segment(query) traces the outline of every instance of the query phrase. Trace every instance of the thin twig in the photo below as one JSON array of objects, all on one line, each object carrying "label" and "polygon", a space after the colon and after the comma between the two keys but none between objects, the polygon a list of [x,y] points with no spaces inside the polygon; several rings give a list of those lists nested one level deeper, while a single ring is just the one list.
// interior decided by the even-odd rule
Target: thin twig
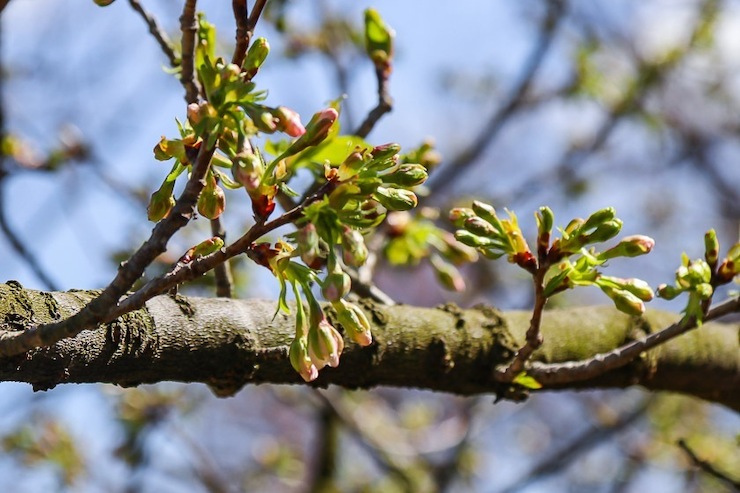
[{"label": "thin twig", "polygon": [[346,429],[358,438],[359,443],[369,452],[377,464],[400,481],[404,487],[404,491],[415,491],[414,487],[417,482],[412,474],[410,475],[408,469],[398,464],[381,443],[379,443],[376,437],[365,432],[360,426],[351,414],[335,401],[323,393],[317,390],[316,394],[320,399],[326,408],[339,419]]},{"label": "thin twig", "polygon": [[680,439],[678,442],[678,446],[687,454],[693,464],[704,472],[725,483],[737,491],[740,491],[740,479],[734,479],[727,474],[717,469],[714,465],[707,461],[700,459],[697,455],[688,445],[684,439]]},{"label": "thin twig", "polygon": [[544,294],[544,278],[550,266],[548,263],[544,263],[538,267],[533,279],[535,290],[535,304],[533,310],[533,314],[525,338],[525,343],[517,352],[514,358],[506,369],[502,371],[496,371],[495,376],[498,381],[511,382],[524,368],[525,364],[531,356],[543,343],[543,338],[540,332],[542,314],[548,299]]},{"label": "thin twig", "polygon": [[647,399],[633,410],[619,417],[615,422],[601,426],[592,427],[568,443],[552,452],[540,462],[531,467],[521,478],[510,486],[503,489],[498,493],[514,493],[525,489],[537,482],[557,473],[564,471],[567,466],[572,463],[580,456],[630,426],[643,416],[653,399]]},{"label": "thin twig", "polygon": [[7,220],[6,211],[4,204],[4,180],[0,184],[0,229],[11,247],[16,253],[27,265],[42,284],[49,290],[54,291],[58,290],[56,283],[51,279],[34,255],[27,249],[23,242],[13,230]]},{"label": "thin twig", "polygon": [[[692,318],[677,322],[664,329],[605,353],[598,354],[586,360],[550,364],[534,363],[526,372],[544,386],[553,385],[559,385],[591,379],[610,371],[628,364],[637,358],[640,354],[666,342],[697,327],[696,321]],[[735,312],[740,312],[740,297],[734,297],[719,304],[707,312],[704,321],[710,321]]]},{"label": "thin twig", "polygon": [[200,91],[199,83],[196,78],[195,69],[195,53],[196,39],[198,26],[196,18],[196,6],[197,0],[186,0],[184,8],[180,20],[182,35],[181,82],[185,88],[186,92],[185,98],[187,103],[193,103],[197,102]]},{"label": "thin twig", "polygon": [[154,17],[145,10],[138,0],[129,0],[130,4],[135,11],[139,13],[149,27],[149,31],[159,44],[163,52],[168,59],[171,67],[177,67],[180,65],[180,61],[176,54],[171,41],[165,32],[159,25]]},{"label": "thin twig", "polygon": [[[254,31],[264,9],[267,3],[267,0],[257,0],[254,5],[250,14],[247,25],[248,36],[250,36]],[[249,37],[247,40],[247,44],[249,44]]]},{"label": "thin twig", "polygon": [[287,224],[291,223],[302,217],[303,211],[308,205],[324,197],[335,184],[331,182],[327,182],[314,194],[309,197],[300,205],[269,222],[258,222],[248,230],[245,234],[230,245],[210,255],[194,259],[188,263],[178,263],[169,273],[150,281],[123,301],[106,315],[106,321],[112,320],[121,315],[143,307],[148,300],[160,294],[166,293],[173,287],[182,283],[199,277],[227,260],[250,250],[253,243],[267,233]]},{"label": "thin twig", "polygon": [[384,115],[392,110],[393,101],[389,94],[389,75],[388,71],[381,68],[376,68],[376,76],[378,87],[378,103],[369,113],[365,119],[354,133],[354,135],[364,138],[371,132],[375,125]]},{"label": "thin twig", "polygon": [[[233,295],[232,290],[233,280],[230,268],[229,262],[228,260],[215,266],[214,271],[216,279],[216,294],[220,297],[231,298]],[[219,217],[214,219],[210,220],[211,231],[213,236],[218,237],[225,241],[226,239],[226,234]]]},{"label": "thin twig", "polygon": [[0,14],[7,6],[9,4],[10,0],[0,0]]},{"label": "thin twig", "polygon": [[431,176],[426,185],[433,192],[442,187],[448,187],[450,182],[460,178],[466,169],[477,160],[496,138],[507,122],[525,102],[537,74],[553,42],[559,25],[564,16],[566,3],[562,0],[547,0],[548,9],[539,30],[539,37],[535,43],[534,48],[525,63],[522,76],[505,103],[494,113],[470,146],[447,165],[441,168]]},{"label": "thin twig", "polygon": [[236,24],[236,32],[235,37],[236,43],[232,58],[232,63],[241,66],[245,58],[249,43],[248,34],[248,11],[247,0],[232,0],[232,9]]},{"label": "thin twig", "polygon": [[333,490],[335,488],[334,481],[337,471],[337,459],[339,448],[339,430],[341,422],[336,413],[331,410],[327,405],[319,406],[318,426],[315,452],[312,456],[316,457],[316,461],[313,465],[313,475],[310,486],[305,490],[311,493],[320,493]]},{"label": "thin twig", "polygon": [[32,327],[22,332],[0,332],[0,356],[10,356],[23,353],[31,349],[48,346],[66,338],[73,337],[84,330],[93,328],[100,323],[111,320],[124,313],[116,309],[119,300],[143,274],[145,269],[161,254],[165,252],[168,241],[175,233],[189,222],[195,212],[195,205],[200,194],[205,185],[205,179],[214,150],[202,145],[193,166],[191,176],[170,214],[154,227],[149,239],[125,262],[121,264],[115,277],[99,296],[94,299],[76,314],[59,322]]}]

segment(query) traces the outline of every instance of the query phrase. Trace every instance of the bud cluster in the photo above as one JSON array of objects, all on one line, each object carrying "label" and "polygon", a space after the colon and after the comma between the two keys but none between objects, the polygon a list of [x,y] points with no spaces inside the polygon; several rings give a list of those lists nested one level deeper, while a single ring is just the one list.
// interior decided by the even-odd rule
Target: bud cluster
[{"label": "bud cluster", "polygon": [[686,317],[693,317],[700,325],[717,287],[729,283],[740,274],[740,243],[736,243],[729,249],[727,257],[720,262],[719,255],[720,246],[714,229],[707,231],[704,238],[705,248],[705,255],[703,259],[690,260],[684,252],[680,266],[676,271],[674,285],[663,284],[658,287],[658,296],[665,299],[671,300],[683,293],[689,293],[689,299],[684,312]]},{"label": "bud cluster", "polygon": [[475,248],[487,258],[494,259],[507,255],[509,262],[514,263],[532,273],[537,267],[537,261],[530,249],[520,229],[516,215],[507,209],[508,219],[500,219],[493,206],[479,201],[474,201],[471,208],[455,208],[450,211],[450,219],[454,225],[460,228],[455,234],[455,238],[462,243],[471,247]]}]

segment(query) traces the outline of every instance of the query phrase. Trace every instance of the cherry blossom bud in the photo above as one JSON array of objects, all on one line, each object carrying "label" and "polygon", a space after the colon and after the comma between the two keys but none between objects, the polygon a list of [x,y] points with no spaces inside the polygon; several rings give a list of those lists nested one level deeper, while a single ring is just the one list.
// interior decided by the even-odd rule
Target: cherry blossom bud
[{"label": "cherry blossom bud", "polygon": [[458,269],[449,263],[436,256],[431,256],[431,263],[434,269],[437,279],[442,286],[446,289],[457,292],[461,292],[465,290],[465,282]]},{"label": "cherry blossom bud", "polygon": [[369,253],[362,234],[357,230],[346,227],[342,231],[341,236],[341,240],[343,252],[343,259],[345,263],[354,267],[358,267],[363,265],[367,259]]},{"label": "cherry blossom bud", "polygon": [[632,235],[624,238],[615,246],[601,253],[597,256],[599,260],[606,260],[618,257],[634,257],[649,253],[653,248],[655,243],[653,239],[647,236],[641,235]]},{"label": "cherry blossom bud", "polygon": [[719,242],[717,238],[716,232],[714,229],[710,229],[705,235],[704,239],[705,245],[705,258],[707,262],[711,267],[716,266],[718,260],[719,254]]},{"label": "cherry blossom bud", "polygon": [[614,303],[616,308],[624,313],[634,316],[639,316],[643,314],[645,310],[645,307],[643,301],[629,291],[604,287],[602,285],[601,290],[611,298]]},{"label": "cherry blossom bud", "polygon": [[99,6],[108,6],[112,4],[115,0],[94,0],[95,4]]},{"label": "cherry blossom bud", "polygon": [[308,334],[308,351],[310,359],[317,369],[320,370],[325,366],[337,367],[339,364],[339,359],[344,347],[344,342],[342,337],[324,316],[316,325],[311,324]]},{"label": "cherry blossom bud", "polygon": [[472,209],[468,208],[452,208],[449,213],[449,220],[457,227],[463,227],[464,221],[470,217],[474,217],[475,213]]},{"label": "cherry blossom bud", "polygon": [[404,211],[416,207],[418,200],[416,195],[411,191],[403,189],[378,186],[373,196],[373,198],[382,204],[388,210]]},{"label": "cherry blossom bud", "polygon": [[306,133],[304,134],[306,147],[318,145],[320,143],[328,136],[329,131],[339,116],[336,109],[332,108],[328,108],[315,113],[306,127]]},{"label": "cherry blossom bud", "polygon": [[349,293],[351,288],[350,276],[338,269],[337,271],[328,273],[321,287],[322,295],[327,301],[334,302],[338,301]]},{"label": "cherry blossom bud", "polygon": [[683,290],[677,287],[672,286],[665,284],[658,285],[657,294],[659,297],[667,300],[671,300],[675,298],[681,294]]},{"label": "cherry blossom bud", "polygon": [[149,221],[156,222],[168,216],[175,204],[175,199],[173,195],[174,180],[170,181],[165,181],[162,185],[159,190],[155,191],[151,196],[149,204],[147,208],[147,214]]},{"label": "cherry blossom bud", "polygon": [[389,143],[374,147],[370,154],[374,160],[381,161],[392,157],[396,155],[400,152],[401,148],[400,144],[394,143]]},{"label": "cherry blossom bud", "polygon": [[406,188],[420,185],[426,181],[428,177],[426,169],[422,166],[418,164],[402,164],[395,172],[382,176],[383,182],[387,184],[394,185]]},{"label": "cherry blossom bud", "polygon": [[298,137],[304,134],[306,130],[302,124],[298,113],[284,106],[280,106],[271,112],[277,121],[276,125],[278,130],[292,137]]},{"label": "cherry blossom bud", "polygon": [[211,176],[207,181],[206,187],[202,191],[197,204],[198,212],[203,216],[209,219],[215,219],[221,215],[225,208],[225,196],[224,192],[216,182],[215,176]]},{"label": "cherry blossom bud", "polygon": [[264,37],[259,37],[253,41],[252,45],[250,46],[242,66],[246,74],[247,79],[250,80],[254,77],[264,62],[270,51],[270,45]]},{"label": "cherry blossom bud", "polygon": [[488,222],[477,216],[467,218],[464,222],[463,227],[467,230],[476,235],[488,238],[496,238],[500,237],[499,232]]},{"label": "cherry blossom bud", "polygon": [[367,346],[372,343],[372,339],[370,323],[362,310],[354,304],[341,299],[332,304],[337,313],[337,319],[348,335],[352,340],[361,346]]},{"label": "cherry blossom bud", "polygon": [[603,224],[611,221],[615,218],[616,214],[614,207],[608,207],[592,213],[579,229],[583,230],[584,232],[598,227]]},{"label": "cherry blossom bud", "polygon": [[348,156],[339,167],[337,171],[337,176],[340,181],[345,181],[351,179],[359,173],[365,165],[365,162],[361,153],[356,151]]},{"label": "cherry blossom bud", "polygon": [[289,353],[291,365],[307,383],[314,380],[318,377],[318,370],[310,358],[308,350],[308,340],[304,337],[295,337],[290,346]]}]

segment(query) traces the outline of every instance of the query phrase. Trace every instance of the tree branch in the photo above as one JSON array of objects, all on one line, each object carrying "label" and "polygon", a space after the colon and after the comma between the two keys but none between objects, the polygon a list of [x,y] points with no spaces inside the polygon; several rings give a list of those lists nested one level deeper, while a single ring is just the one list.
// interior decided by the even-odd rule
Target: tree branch
[{"label": "tree branch", "polygon": [[182,35],[181,82],[186,90],[186,94],[185,99],[187,103],[193,103],[197,102],[200,92],[200,88],[195,75],[195,48],[197,31],[198,27],[195,13],[197,0],[186,0],[180,20]]},{"label": "tree branch", "polygon": [[20,354],[34,348],[51,345],[65,338],[74,336],[83,330],[90,329],[102,322],[110,320],[109,314],[117,305],[120,299],[142,275],[144,271],[156,257],[165,252],[168,241],[177,231],[189,222],[194,212],[196,202],[205,184],[204,178],[209,167],[214,150],[202,145],[194,164],[190,178],[170,214],[155,226],[149,239],[125,262],[121,264],[113,281],[95,298],[90,300],[89,304],[76,313],[61,321],[50,320],[45,324],[37,325],[19,333],[0,331],[0,355]]},{"label": "tree branch", "polygon": [[180,65],[180,61],[175,52],[172,43],[166,33],[161,28],[154,17],[152,16],[146,11],[138,0],[129,0],[131,7],[138,13],[139,13],[149,27],[149,31],[158,43],[162,51],[168,59],[170,66],[177,67]]},{"label": "tree branch", "polygon": [[371,132],[375,125],[384,115],[392,110],[392,99],[389,93],[389,74],[386,70],[376,67],[376,76],[378,88],[378,103],[369,113],[365,119],[355,131],[354,135],[364,138]]},{"label": "tree branch", "polygon": [[708,461],[700,459],[692,449],[688,445],[685,440],[681,439],[678,442],[679,447],[685,452],[694,465],[706,473],[726,484],[736,490],[740,490],[740,479],[734,479],[729,476],[718,469]]},{"label": "tree branch", "polygon": [[[641,353],[654,348],[697,327],[696,321],[692,319],[686,320],[682,319],[659,331],[614,349],[608,352],[599,354],[582,361],[572,361],[554,364],[535,364],[527,373],[543,385],[557,385],[590,379],[612,370],[628,364],[639,357]],[[735,297],[717,305],[708,312],[705,318],[706,321],[714,320],[734,312],[740,312],[740,297]]]},{"label": "tree branch", "polygon": [[[294,317],[281,313],[275,315],[276,301],[211,299],[159,296],[149,301],[143,309],[128,314],[103,326],[100,330],[81,332],[75,337],[13,357],[0,358],[0,381],[22,381],[42,390],[63,383],[105,382],[128,386],[165,381],[205,382],[220,395],[231,395],[244,385],[261,383],[296,384],[303,382],[290,365],[287,349],[295,334]],[[488,308],[462,310],[451,304],[430,309],[405,306],[385,307],[363,299],[363,306],[373,325],[374,344],[364,348],[347,341],[339,368],[324,368],[312,386],[334,384],[350,388],[367,388],[379,385],[420,388],[466,395],[489,393],[505,394],[509,387],[494,380],[491,369],[508,361],[525,338],[529,312],[501,312]],[[737,349],[738,324],[706,323],[700,331],[692,331],[653,350],[629,364],[588,380],[550,386],[545,389],[621,388],[639,385],[651,390],[681,392],[722,404],[740,412],[740,353]],[[548,311],[541,324],[546,343],[533,355],[533,360],[550,363],[578,360],[619,347],[647,323],[654,326],[668,326],[677,316],[661,312],[649,313],[643,324],[610,308],[589,308]],[[35,322],[49,322],[69,317],[96,296],[95,292],[42,293],[24,289],[16,283],[0,284],[0,317],[6,328],[19,328]]]}]

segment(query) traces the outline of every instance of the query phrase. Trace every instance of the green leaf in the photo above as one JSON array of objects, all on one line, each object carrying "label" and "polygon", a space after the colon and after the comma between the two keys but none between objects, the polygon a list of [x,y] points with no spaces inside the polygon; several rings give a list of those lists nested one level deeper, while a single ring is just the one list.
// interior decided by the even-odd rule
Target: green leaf
[{"label": "green leaf", "polygon": [[537,390],[542,388],[542,384],[540,384],[537,380],[530,376],[525,372],[520,372],[512,381],[512,382],[528,389]]}]

